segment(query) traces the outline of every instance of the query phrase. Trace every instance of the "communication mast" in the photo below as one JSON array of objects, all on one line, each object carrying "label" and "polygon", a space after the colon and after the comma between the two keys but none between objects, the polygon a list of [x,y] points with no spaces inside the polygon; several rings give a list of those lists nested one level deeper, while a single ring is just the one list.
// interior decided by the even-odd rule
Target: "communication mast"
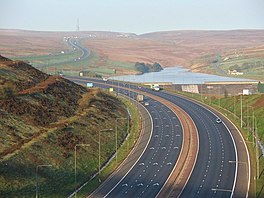
[{"label": "communication mast", "polygon": [[79,18],[77,18],[77,22],[76,31],[79,31],[80,29],[79,22]]}]

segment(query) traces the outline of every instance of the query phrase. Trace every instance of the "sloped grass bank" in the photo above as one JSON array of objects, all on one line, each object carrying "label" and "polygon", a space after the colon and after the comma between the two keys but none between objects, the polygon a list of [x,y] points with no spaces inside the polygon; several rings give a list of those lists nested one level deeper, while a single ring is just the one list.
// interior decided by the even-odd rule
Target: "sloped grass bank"
[{"label": "sloped grass bank", "polygon": [[[112,96],[107,97],[103,94],[99,94],[94,98],[89,101],[89,108],[85,108],[81,110],[73,117],[68,118],[66,122],[59,123],[53,128],[48,129],[44,134],[6,159],[2,160],[0,164],[0,191],[1,197],[35,197],[37,192],[39,197],[66,197],[74,191],[75,187],[79,187],[98,171],[98,156],[99,140],[98,135],[100,130],[109,129],[115,129],[115,118],[120,117],[127,117],[128,113],[124,104],[119,101],[118,104],[112,104],[116,99]],[[102,166],[115,152],[115,130],[101,133],[101,162]],[[128,130],[127,120],[118,120],[118,145],[121,145],[127,135]],[[130,106],[129,110],[132,116],[132,120],[130,121],[131,133],[138,131],[139,122],[139,118],[134,107]],[[103,171],[101,177],[102,180],[114,170],[115,166],[111,165]],[[118,153],[118,164],[126,155],[123,150]],[[89,191],[93,190],[98,185],[93,182],[88,183]],[[130,140],[130,147],[126,147],[126,143],[122,145],[127,152],[133,145]],[[75,158],[76,160],[76,176],[75,173]],[[84,104],[85,100],[79,102]],[[76,186],[75,183],[75,175],[76,177]],[[105,109],[106,105],[109,109]],[[86,194],[87,191],[82,191]]]}]

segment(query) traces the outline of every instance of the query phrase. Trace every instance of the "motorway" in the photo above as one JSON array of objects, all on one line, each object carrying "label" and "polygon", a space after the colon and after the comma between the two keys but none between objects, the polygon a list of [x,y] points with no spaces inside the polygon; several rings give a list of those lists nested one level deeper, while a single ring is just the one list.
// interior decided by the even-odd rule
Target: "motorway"
[{"label": "motorway", "polygon": [[90,53],[90,50],[84,47],[83,47],[79,44],[79,40],[76,38],[67,38],[66,41],[67,44],[72,47],[74,51],[80,50],[82,52],[81,56],[77,58],[72,60],[71,62],[75,61],[76,62],[82,61],[83,60],[89,57]]},{"label": "motorway", "polygon": [[217,124],[216,121],[216,116],[206,109],[199,105],[177,96],[159,92],[158,94],[176,104],[186,111],[192,118],[196,124],[199,132],[200,147],[199,150],[198,159],[196,165],[188,183],[181,195],[183,197],[232,197],[236,180],[236,165],[229,163],[229,161],[236,161],[236,153],[233,141],[227,129],[223,123]]},{"label": "motorway", "polygon": [[114,188],[108,193],[105,195],[108,197],[154,197],[158,193],[170,174],[178,158],[182,142],[182,132],[179,121],[173,112],[172,112],[165,106],[153,100],[148,100],[151,105],[147,106],[148,111],[150,112],[153,119],[153,134],[149,143],[146,150],[134,167],[126,176],[119,185]]},{"label": "motorway", "polygon": [[[153,94],[168,100],[181,108],[188,113],[195,123],[199,133],[199,139],[200,143],[198,157],[196,164],[187,184],[182,192],[181,197],[247,197],[248,193],[250,177],[250,166],[248,162],[249,158],[242,144],[239,136],[233,134],[234,127],[221,115],[217,115],[204,106],[179,96],[163,92],[154,92],[148,89],[144,89],[145,92]],[[178,151],[173,149],[179,147],[179,142],[169,142],[177,136],[173,135],[175,133],[181,137],[175,126],[179,125],[177,117],[162,105],[151,100],[148,109],[151,112],[154,119],[154,125],[156,130],[153,134],[148,148],[136,166],[138,168],[134,171],[132,169],[117,187],[111,190],[106,197],[121,197],[128,195],[127,197],[155,197],[158,191],[156,187],[161,186],[165,179],[164,175],[168,176],[168,170],[167,163],[174,163],[173,159],[165,158],[166,154],[162,154],[162,150],[169,150],[177,155]],[[216,118],[219,116],[223,119],[223,123],[216,123]],[[156,146],[158,154],[154,155]],[[163,134],[161,139],[154,140],[158,138]],[[130,88],[138,88],[131,85]],[[241,152],[237,152],[237,146]],[[147,172],[151,166],[151,172]],[[154,147],[153,152],[150,148]],[[156,173],[160,173],[159,177]],[[151,145],[155,144],[155,147]]]},{"label": "motorway", "polygon": [[[108,182],[111,187],[109,190],[109,186],[105,186],[98,191],[94,192],[90,197],[155,197],[160,191],[167,180],[175,165],[181,150],[182,144],[182,138],[183,136],[181,124],[175,113],[166,106],[151,98],[145,97],[145,101],[149,102],[149,106],[145,106],[152,118],[153,131],[150,139],[144,152],[140,158],[133,166],[129,173],[121,176],[119,182],[113,186],[113,181],[117,181],[115,177],[113,177],[112,182]],[[132,91],[130,93],[120,87],[119,92],[120,93],[128,95],[132,98],[136,98],[136,93]],[[100,85],[98,84],[95,86],[100,86],[101,88],[105,88],[111,86],[111,84]]]}]

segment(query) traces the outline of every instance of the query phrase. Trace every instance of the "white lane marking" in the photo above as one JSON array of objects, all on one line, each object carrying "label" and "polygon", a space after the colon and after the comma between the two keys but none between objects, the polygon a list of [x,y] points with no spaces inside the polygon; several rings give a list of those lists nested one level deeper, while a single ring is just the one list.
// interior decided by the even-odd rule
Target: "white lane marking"
[{"label": "white lane marking", "polygon": [[134,167],[143,155],[145,152],[147,148],[147,146],[148,146],[153,133],[153,120],[148,110],[142,105],[141,105],[147,112],[150,118],[151,124],[151,133],[147,143],[143,151],[137,160],[134,164],[127,172],[120,180],[104,197],[106,197],[119,185],[128,174]]}]

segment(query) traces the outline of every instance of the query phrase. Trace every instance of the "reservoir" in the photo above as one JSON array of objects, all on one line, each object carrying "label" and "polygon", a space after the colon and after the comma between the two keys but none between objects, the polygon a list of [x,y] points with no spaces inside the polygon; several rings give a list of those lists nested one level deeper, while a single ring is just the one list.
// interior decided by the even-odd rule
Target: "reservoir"
[{"label": "reservoir", "polygon": [[159,72],[146,73],[141,75],[131,75],[119,76],[111,77],[111,79],[113,79],[123,81],[133,82],[144,83],[149,82],[153,83],[157,82],[164,83],[168,82],[174,84],[202,84],[206,82],[218,82],[229,81],[236,82],[240,81],[255,82],[254,80],[239,78],[226,77],[214,75],[209,74],[197,73],[192,72],[187,69],[180,67],[173,67],[169,68],[166,68],[163,70]]}]

